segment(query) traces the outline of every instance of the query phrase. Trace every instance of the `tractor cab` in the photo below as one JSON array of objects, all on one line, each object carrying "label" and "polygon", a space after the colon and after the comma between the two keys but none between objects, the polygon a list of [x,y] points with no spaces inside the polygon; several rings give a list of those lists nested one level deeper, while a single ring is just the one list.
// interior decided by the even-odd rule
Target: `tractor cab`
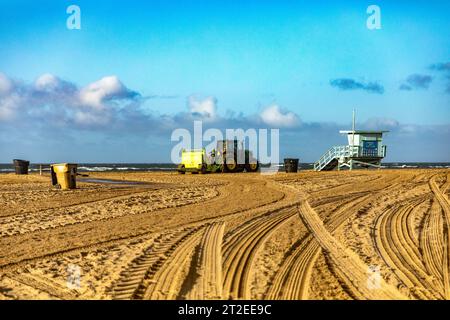
[{"label": "tractor cab", "polygon": [[257,160],[253,155],[251,151],[244,148],[242,142],[240,142],[236,139],[232,140],[217,140],[217,146],[216,163],[221,164],[224,172],[241,172],[245,170],[249,172],[254,172],[258,170],[259,164]]}]

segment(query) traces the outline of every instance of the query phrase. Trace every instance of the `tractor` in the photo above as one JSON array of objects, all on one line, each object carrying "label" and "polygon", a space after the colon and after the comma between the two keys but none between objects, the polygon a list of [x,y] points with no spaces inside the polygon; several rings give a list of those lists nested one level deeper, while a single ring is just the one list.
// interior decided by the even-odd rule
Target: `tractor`
[{"label": "tractor", "polygon": [[259,168],[259,163],[251,151],[243,148],[242,142],[240,143],[236,140],[221,140],[217,141],[217,147],[207,154],[205,149],[182,150],[181,161],[177,168],[177,171],[182,174],[187,172],[196,173],[234,172],[243,172],[244,170],[248,172],[256,172]]}]

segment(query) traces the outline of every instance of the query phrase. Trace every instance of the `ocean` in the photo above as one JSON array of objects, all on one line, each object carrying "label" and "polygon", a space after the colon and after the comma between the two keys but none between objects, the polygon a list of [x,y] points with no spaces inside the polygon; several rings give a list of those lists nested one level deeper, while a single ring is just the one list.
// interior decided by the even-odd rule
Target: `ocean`
[{"label": "ocean", "polygon": [[[168,163],[80,163],[78,166],[78,172],[107,171],[150,171],[154,172],[161,171],[176,171],[176,165]],[[432,168],[450,168],[450,162],[435,163],[431,162],[393,162],[391,163],[383,163],[383,168],[390,169]],[[14,172],[14,167],[12,163],[4,163],[0,165],[0,173]],[[299,169],[301,170],[312,169],[314,163],[299,163]],[[39,171],[39,165],[31,163],[29,169],[30,172],[35,172]],[[284,170],[283,164],[279,164],[280,170]]]}]

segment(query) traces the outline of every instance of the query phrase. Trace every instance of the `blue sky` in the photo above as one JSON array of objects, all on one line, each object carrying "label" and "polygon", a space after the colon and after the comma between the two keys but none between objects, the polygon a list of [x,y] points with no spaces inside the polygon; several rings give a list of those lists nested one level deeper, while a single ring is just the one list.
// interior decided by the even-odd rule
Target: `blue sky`
[{"label": "blue sky", "polygon": [[[0,1],[0,71],[10,91],[0,90],[0,162],[8,162],[19,155],[37,161],[153,162],[170,160],[170,128],[190,125],[193,108],[213,108],[214,118],[210,125],[220,128],[238,125],[280,128],[282,137],[281,156],[298,156],[305,161],[313,161],[332,144],[346,142],[335,130],[349,126],[352,109],[357,107],[359,126],[392,130],[385,142],[391,146],[388,161],[450,161],[448,142],[450,138],[450,25],[448,1],[224,1],[26,1]],[[113,91],[99,98],[101,104],[89,111],[86,106],[72,101],[76,97],[103,84]],[[66,7],[76,3],[81,9],[81,30],[66,29]],[[381,10],[381,30],[369,30],[366,26],[367,6],[377,4]],[[298,119],[287,123],[259,120],[267,108],[281,115],[280,120]],[[36,91],[37,79],[53,83],[52,92],[45,95]],[[25,131],[31,135],[26,142],[16,137]],[[61,123],[56,120],[59,111],[67,116]],[[65,147],[69,142],[77,146],[77,152]],[[70,114],[81,108],[84,113],[76,117]],[[120,123],[121,131],[111,129],[114,123]],[[382,90],[369,90],[374,84]],[[133,108],[133,115],[122,110]],[[109,81],[97,82],[107,76]]]}]

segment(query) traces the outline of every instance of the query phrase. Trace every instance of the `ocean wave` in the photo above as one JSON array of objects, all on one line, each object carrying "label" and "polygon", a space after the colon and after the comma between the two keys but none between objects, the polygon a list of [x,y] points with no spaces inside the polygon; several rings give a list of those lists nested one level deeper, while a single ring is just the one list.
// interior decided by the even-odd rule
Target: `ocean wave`
[{"label": "ocean wave", "polygon": [[399,165],[395,166],[387,166],[387,168],[418,168],[418,166],[414,165]]},{"label": "ocean wave", "polygon": [[79,169],[77,170],[92,171],[110,171],[115,169],[111,167],[88,167],[82,166],[77,168]]}]

